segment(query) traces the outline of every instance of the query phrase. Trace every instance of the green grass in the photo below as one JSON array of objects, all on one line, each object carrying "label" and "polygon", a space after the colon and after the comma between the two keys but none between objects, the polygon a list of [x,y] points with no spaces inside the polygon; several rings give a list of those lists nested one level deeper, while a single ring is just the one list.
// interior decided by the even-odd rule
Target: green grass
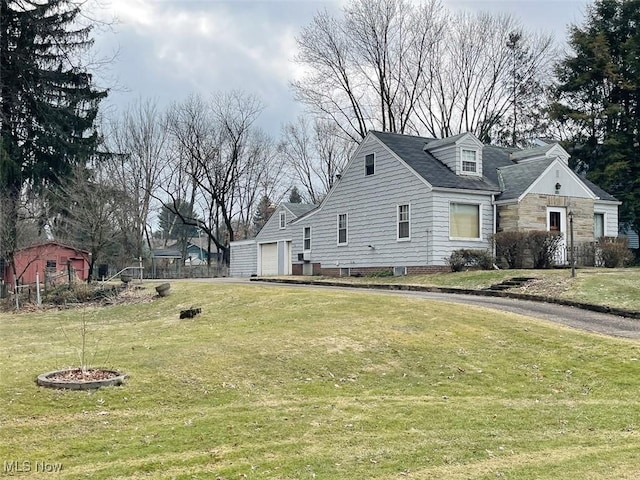
[{"label": "green grass", "polygon": [[[350,283],[387,284],[408,284],[441,287],[451,287],[473,289],[483,289],[514,277],[532,277],[540,279],[522,289],[514,289],[510,291],[538,295],[558,297],[569,300],[636,310],[640,310],[640,268],[609,269],[601,268],[584,268],[576,270],[576,277],[572,278],[570,269],[530,270],[510,270],[472,271],[391,277],[345,277],[338,280]],[[335,281],[335,278],[326,278],[330,281]]]},{"label": "green grass", "polygon": [[[72,310],[0,315],[0,328],[4,340],[0,358],[0,436],[0,457],[3,461],[62,463],[62,472],[54,478],[261,478],[274,479],[419,478],[476,479],[635,478],[640,440],[640,345],[634,341],[607,338],[491,310],[366,292],[174,282],[171,296],[148,303],[84,311]],[[80,319],[88,319],[90,346],[99,365],[125,370],[131,377],[126,385],[87,392],[48,390],[33,383],[39,373],[77,363]],[[204,312],[193,320],[178,320],[178,310],[198,305]],[[21,473],[19,478],[43,478],[40,472]]]}]

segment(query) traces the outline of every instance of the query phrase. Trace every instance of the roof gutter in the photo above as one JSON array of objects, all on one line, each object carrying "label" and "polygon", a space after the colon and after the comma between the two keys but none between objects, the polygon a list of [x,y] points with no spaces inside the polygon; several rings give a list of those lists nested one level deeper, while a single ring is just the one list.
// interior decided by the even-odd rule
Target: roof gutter
[{"label": "roof gutter", "polygon": [[432,190],[435,191],[442,192],[459,193],[472,194],[485,195],[483,196],[490,195],[492,196],[502,193],[498,190],[477,190],[460,188],[440,187],[433,187]]}]

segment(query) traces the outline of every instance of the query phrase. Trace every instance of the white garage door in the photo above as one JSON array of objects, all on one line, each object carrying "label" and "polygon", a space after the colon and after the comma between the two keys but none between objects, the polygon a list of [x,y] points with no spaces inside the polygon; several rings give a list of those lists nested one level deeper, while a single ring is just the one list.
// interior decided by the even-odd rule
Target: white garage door
[{"label": "white garage door", "polygon": [[261,244],[261,276],[278,275],[278,254],[277,243],[268,243],[264,244]]}]

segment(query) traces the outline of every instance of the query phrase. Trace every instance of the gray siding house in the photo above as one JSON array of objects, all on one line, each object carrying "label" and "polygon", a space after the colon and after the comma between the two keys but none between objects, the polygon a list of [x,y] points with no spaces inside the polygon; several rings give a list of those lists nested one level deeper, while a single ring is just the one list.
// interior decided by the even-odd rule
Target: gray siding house
[{"label": "gray siding house", "polygon": [[292,230],[288,228],[288,224],[316,207],[316,205],[291,203],[282,203],[275,211],[254,239],[231,242],[230,276],[235,277],[285,275],[292,275]]},{"label": "gray siding house", "polygon": [[[513,230],[556,230],[566,235],[569,211],[574,217],[574,238],[576,242],[593,242],[600,236],[618,236],[618,201],[595,185],[574,173],[568,166],[568,153],[557,144],[547,144],[527,150],[522,150],[483,145],[473,134],[466,133],[438,140],[423,137],[371,131],[363,140],[323,202],[316,208],[306,205],[304,210],[292,211],[291,203],[282,205],[255,239],[254,244],[232,243],[231,275],[240,271],[233,264],[248,264],[255,254],[255,275],[313,274],[350,275],[393,270],[397,275],[443,270],[451,253],[459,249],[492,249],[491,236],[494,232]],[[556,262],[565,262],[567,258],[561,256]]]}]

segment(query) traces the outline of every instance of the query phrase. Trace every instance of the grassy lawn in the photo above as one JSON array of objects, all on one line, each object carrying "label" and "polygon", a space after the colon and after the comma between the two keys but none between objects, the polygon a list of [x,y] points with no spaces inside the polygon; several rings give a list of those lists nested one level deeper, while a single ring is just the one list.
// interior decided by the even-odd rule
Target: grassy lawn
[{"label": "grassy lawn", "polygon": [[[583,302],[636,310],[640,310],[640,268],[611,269],[599,268],[586,268],[576,270],[576,277],[572,279],[570,269],[532,270],[506,270],[476,271],[392,277],[351,277],[340,279],[347,282],[377,284],[410,284],[430,286],[482,289],[514,277],[533,277],[537,279],[521,289],[514,289],[510,291],[538,295],[558,297]],[[327,280],[336,281],[335,277]]]},{"label": "grassy lawn", "polygon": [[[540,321],[484,309],[357,291],[330,291],[268,286],[174,282],[171,296],[129,306],[0,315],[0,331],[4,340],[0,356],[0,460],[63,465],[60,473],[45,478],[365,479],[542,479],[575,478],[586,479],[637,478],[640,443],[640,343],[583,333]],[[89,324],[88,349],[97,365],[122,369],[131,375],[127,385],[88,392],[48,390],[34,385],[37,374],[78,363],[81,318]],[[178,320],[178,310],[199,305],[204,312],[192,320]],[[20,478],[44,478],[35,470],[15,475]]]}]

